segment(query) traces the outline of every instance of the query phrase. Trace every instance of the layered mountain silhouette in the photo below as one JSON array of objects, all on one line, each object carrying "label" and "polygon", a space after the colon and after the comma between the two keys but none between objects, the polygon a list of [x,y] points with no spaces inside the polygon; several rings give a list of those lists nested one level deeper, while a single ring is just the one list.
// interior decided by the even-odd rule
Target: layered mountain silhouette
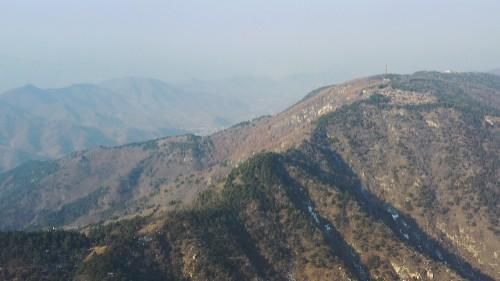
[{"label": "layered mountain silhouette", "polygon": [[213,81],[190,80],[173,85],[158,80],[134,77],[115,79],[98,84],[78,84],[56,89],[43,89],[30,85],[12,90],[0,95],[0,171],[4,171],[30,160],[53,159],[59,158],[71,152],[101,146],[110,146],[142,141],[161,137],[191,133],[205,135],[253,117],[280,111],[293,102],[305,89],[306,85],[313,85],[312,80],[289,79],[279,81],[258,77],[248,77],[244,77]]},{"label": "layered mountain silhouette", "polygon": [[163,138],[116,147],[90,149],[53,161],[32,161],[0,175],[0,229],[11,232],[0,233],[0,280],[267,280],[499,280],[500,274],[499,182],[500,168],[500,77],[483,73],[455,73],[419,72],[411,75],[379,75],[317,89],[281,113],[248,121],[206,136],[187,135]]}]

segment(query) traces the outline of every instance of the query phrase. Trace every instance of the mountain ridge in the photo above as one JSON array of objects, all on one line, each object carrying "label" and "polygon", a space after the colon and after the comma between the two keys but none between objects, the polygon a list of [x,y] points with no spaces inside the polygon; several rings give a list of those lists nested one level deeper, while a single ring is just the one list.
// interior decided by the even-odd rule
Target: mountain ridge
[{"label": "mountain ridge", "polygon": [[[3,229],[37,229],[51,227],[79,228],[92,242],[83,255],[69,250],[68,254],[81,256],[69,278],[76,280],[104,280],[118,276],[138,280],[148,271],[150,280],[204,280],[208,278],[220,280],[330,280],[334,278],[342,280],[496,280],[500,274],[497,269],[500,231],[498,220],[499,191],[496,178],[499,173],[500,102],[500,78],[489,74],[420,72],[410,75],[379,75],[319,89],[282,113],[249,121],[204,137],[191,135],[172,137],[118,147],[79,152],[57,161],[36,163],[0,175],[0,211]],[[7,199],[17,195],[19,206],[9,206]]]},{"label": "mountain ridge", "polygon": [[[6,108],[0,118],[0,139],[4,139],[0,164],[0,171],[14,167],[23,162],[23,158],[57,158],[74,151],[101,145],[117,145],[190,132],[201,134],[205,134],[224,127],[249,116],[249,111],[241,102],[225,93],[226,97],[222,98],[223,94],[188,92],[159,80],[133,77],[110,80],[97,84],[81,83],[62,88],[43,89],[32,85],[28,85],[7,91],[0,95],[0,104]],[[84,135],[87,141],[77,141],[78,135]],[[72,127],[72,133],[64,128]],[[89,128],[95,133],[88,133]],[[27,157],[15,156],[23,154]],[[26,127],[33,128],[27,131]]]},{"label": "mountain ridge", "polygon": [[[71,152],[101,145],[118,145],[161,137],[186,133],[194,133],[204,135],[226,128],[242,120],[246,120],[265,114],[273,114],[280,111],[294,102],[305,91],[318,84],[319,77],[306,77],[275,79],[257,76],[245,76],[216,80],[192,80],[167,83],[158,79],[131,76],[111,79],[98,83],[77,83],[64,87],[44,89],[30,84],[0,94],[0,104],[8,107],[9,116],[0,116],[0,124],[7,119],[12,124],[0,126],[0,140],[5,139],[0,157],[0,171],[8,170],[31,158],[36,159],[42,158],[55,159]],[[62,127],[59,131],[52,122],[73,127],[72,133],[78,135],[86,135],[88,142],[78,142]],[[98,138],[92,142],[93,134],[88,134],[83,127],[92,128],[108,139],[101,143]],[[29,136],[25,131],[24,127],[36,127]],[[11,128],[21,128],[18,132]],[[53,136],[50,140],[45,135]]]}]

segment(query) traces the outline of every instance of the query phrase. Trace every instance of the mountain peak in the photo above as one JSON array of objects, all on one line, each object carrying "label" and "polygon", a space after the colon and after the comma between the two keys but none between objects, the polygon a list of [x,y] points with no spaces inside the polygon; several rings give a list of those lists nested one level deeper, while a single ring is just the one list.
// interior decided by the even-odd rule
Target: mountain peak
[{"label": "mountain peak", "polygon": [[34,92],[43,93],[44,91],[43,89],[31,83],[28,83],[23,86],[12,89],[5,92],[5,94],[10,93],[15,93],[30,92]]},{"label": "mountain peak", "polygon": [[43,89],[38,87],[33,84],[28,84],[8,91],[3,93],[0,97],[3,101],[9,103],[14,106],[19,105],[23,103],[31,103],[32,101],[41,102],[47,102],[52,100],[50,93]]},{"label": "mountain peak", "polygon": [[23,89],[36,90],[38,89],[38,90],[42,89],[40,88],[35,85],[31,83],[28,83],[23,86],[19,88]]}]

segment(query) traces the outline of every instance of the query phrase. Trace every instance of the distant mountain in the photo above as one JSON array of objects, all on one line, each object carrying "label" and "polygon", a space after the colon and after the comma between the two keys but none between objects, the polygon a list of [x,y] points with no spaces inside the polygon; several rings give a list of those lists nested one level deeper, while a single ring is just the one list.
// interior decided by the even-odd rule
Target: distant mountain
[{"label": "distant mountain", "polygon": [[492,70],[491,73],[498,75],[500,75],[500,68],[498,69]]},{"label": "distant mountain", "polygon": [[57,227],[77,230],[81,233],[61,231],[0,233],[0,262],[4,279],[46,279],[51,276],[57,280],[394,280],[459,280],[490,281],[499,279],[500,225],[498,176],[500,171],[500,77],[482,73],[455,73],[419,72],[412,75],[381,75],[320,88],[279,114],[255,119],[203,137],[191,135],[171,137],[113,148],[101,148],[75,153],[59,160],[30,162],[0,175],[0,230],[37,230]]},{"label": "distant mountain", "polygon": [[264,114],[273,113],[284,108],[297,99],[297,93],[302,93],[301,87],[289,91],[295,84],[288,85],[286,81],[280,82],[263,78],[243,77],[217,81],[192,81],[171,85],[158,80],[133,77],[109,80],[97,85],[91,84],[79,84],[57,89],[43,89],[30,85],[12,90],[0,95],[0,171],[8,169],[28,160],[56,158],[71,152],[101,145],[109,146],[186,133],[207,134],[247,119]]},{"label": "distant mountain", "polygon": [[[188,124],[178,124],[177,113],[182,110],[196,111],[192,107],[186,108],[186,103],[179,106],[179,111],[168,114],[158,109],[153,111],[134,100],[134,96],[141,95],[147,100],[152,94],[158,94],[156,102],[161,105],[169,104],[174,107],[174,102],[169,95],[182,95],[182,93],[166,87],[159,90],[164,92],[151,93],[139,88],[122,88],[122,92],[116,92],[109,88],[98,85],[82,84],[59,89],[41,89],[31,85],[9,91],[0,96],[1,115],[0,120],[0,169],[10,168],[28,159],[52,158],[61,156],[69,152],[99,145],[114,145],[168,135],[174,133],[185,132],[181,127],[192,129]],[[155,84],[150,80],[143,80],[143,84]],[[212,126],[209,122],[206,126]],[[156,118],[152,117],[157,114]]]}]

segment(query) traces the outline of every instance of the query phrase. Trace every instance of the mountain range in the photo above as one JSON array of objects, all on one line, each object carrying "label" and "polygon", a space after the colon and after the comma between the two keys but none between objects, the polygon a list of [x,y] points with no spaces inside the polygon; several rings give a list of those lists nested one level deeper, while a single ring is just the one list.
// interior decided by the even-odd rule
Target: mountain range
[{"label": "mountain range", "polygon": [[317,89],[280,113],[251,120],[205,136],[185,134],[115,147],[102,147],[72,153],[58,160],[28,162],[0,175],[0,230],[7,231],[0,234],[0,280],[373,280],[500,280],[500,221],[500,77],[484,73],[417,72],[411,75],[377,75]]},{"label": "mountain range", "polygon": [[30,85],[8,91],[0,96],[0,171],[9,169],[29,160],[56,159],[71,152],[99,146],[111,146],[185,133],[208,134],[236,123],[257,116],[278,112],[293,102],[308,84],[312,86],[313,80],[288,80],[280,81],[259,77],[244,77],[215,81],[191,80],[174,84],[169,84],[159,80],[133,77],[109,80],[98,84],[77,84],[62,88],[52,89],[43,89]]}]

